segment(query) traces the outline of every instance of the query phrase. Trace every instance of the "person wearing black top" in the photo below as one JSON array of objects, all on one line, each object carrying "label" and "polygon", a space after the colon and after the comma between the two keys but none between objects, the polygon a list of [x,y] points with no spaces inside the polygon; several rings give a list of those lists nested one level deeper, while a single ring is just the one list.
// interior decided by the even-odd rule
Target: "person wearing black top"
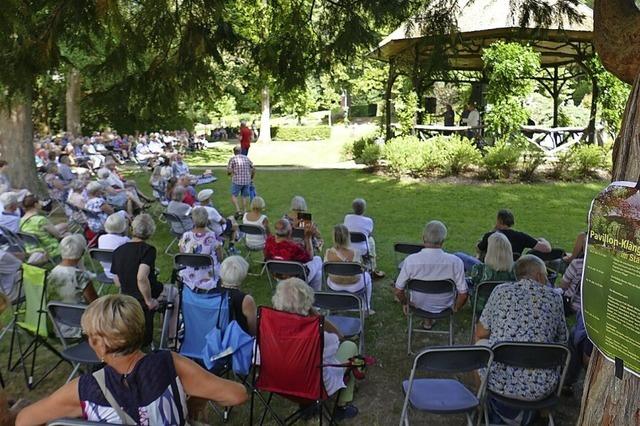
[{"label": "person wearing black top", "polygon": [[255,336],[257,324],[257,308],[253,297],[243,292],[239,289],[240,285],[247,275],[249,267],[247,261],[240,256],[230,256],[223,261],[220,268],[220,284],[219,291],[224,291],[229,294],[230,302],[230,308],[233,317],[238,323],[243,330],[252,336]]},{"label": "person wearing black top", "polygon": [[[177,289],[173,286],[158,282],[155,268],[156,248],[145,242],[155,233],[155,223],[149,214],[143,214],[136,217],[132,224],[132,240],[118,247],[113,253],[111,272],[114,276],[114,282],[120,289],[122,294],[130,295],[140,302],[144,312],[146,324],[144,345],[151,344],[153,337],[153,315],[159,306],[159,301],[165,301],[174,303],[177,298]],[[172,309],[169,333],[169,340],[175,339],[175,326],[177,322],[177,309]]]},{"label": "person wearing black top", "polygon": [[511,229],[515,222],[513,214],[510,210],[502,209],[497,214],[496,226],[493,230],[485,234],[477,245],[478,250],[480,255],[480,259],[483,259],[487,249],[488,241],[489,236],[495,232],[500,232],[504,234],[511,243],[514,255],[515,260],[522,254],[525,249],[531,249],[542,254],[548,254],[552,252],[551,244],[543,238],[536,239],[525,233]]}]

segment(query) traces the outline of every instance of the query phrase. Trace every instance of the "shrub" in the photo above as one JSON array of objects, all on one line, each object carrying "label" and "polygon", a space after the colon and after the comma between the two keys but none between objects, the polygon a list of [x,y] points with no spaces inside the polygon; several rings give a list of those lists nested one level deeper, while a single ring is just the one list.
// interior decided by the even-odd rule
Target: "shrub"
[{"label": "shrub", "polygon": [[405,136],[411,134],[415,125],[416,115],[419,111],[418,104],[418,99],[417,94],[413,91],[404,94],[395,101],[395,113],[399,127],[399,134]]},{"label": "shrub", "polygon": [[483,163],[487,177],[494,178],[507,178],[517,166],[522,152],[522,148],[515,144],[511,144],[504,141],[499,141],[493,146],[487,147],[483,161]]},{"label": "shrub", "polygon": [[431,158],[431,145],[420,141],[414,136],[406,136],[404,137],[397,137],[390,140],[384,145],[383,156],[387,160],[390,172],[397,176],[408,174],[414,176],[422,176],[426,174],[434,168]]},{"label": "shrub", "polygon": [[576,145],[570,150],[571,166],[571,171],[572,177],[579,178],[586,178],[595,177],[597,169],[602,169],[607,167],[607,152],[604,148],[597,145],[581,144],[583,145]]},{"label": "shrub", "polygon": [[438,158],[440,162],[440,167],[444,175],[452,175],[456,176],[461,173],[469,169],[471,166],[480,164],[482,159],[481,153],[475,145],[468,139],[456,136],[450,137],[439,136],[430,140],[434,143]]},{"label": "shrub", "polygon": [[361,163],[372,167],[377,165],[381,155],[381,151],[380,146],[374,143],[365,147],[361,155],[356,160],[357,163]]},{"label": "shrub", "polygon": [[549,176],[554,179],[565,179],[569,178],[570,174],[570,166],[572,161],[571,156],[571,151],[564,151],[559,154],[556,159],[553,163]]},{"label": "shrub", "polygon": [[541,166],[546,163],[546,157],[543,151],[539,149],[531,148],[527,148],[522,152],[521,161],[521,167],[518,174],[521,180],[528,181],[532,181],[534,178],[536,170]]},{"label": "shrub", "polygon": [[288,126],[286,127],[272,127],[271,131],[274,140],[289,141],[302,141],[325,140],[329,139],[331,134],[330,126]]}]

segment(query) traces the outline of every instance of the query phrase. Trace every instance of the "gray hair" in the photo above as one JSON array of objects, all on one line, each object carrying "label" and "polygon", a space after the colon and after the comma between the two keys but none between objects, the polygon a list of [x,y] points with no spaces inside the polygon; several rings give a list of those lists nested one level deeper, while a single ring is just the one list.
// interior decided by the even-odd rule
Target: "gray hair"
[{"label": "gray hair", "polygon": [[489,236],[488,241],[487,250],[485,256],[484,263],[496,271],[511,271],[513,264],[513,253],[511,244],[507,237],[500,232],[495,232]]},{"label": "gray hair", "polygon": [[172,194],[172,200],[175,201],[182,202],[184,198],[186,192],[184,187],[179,185],[175,187],[174,188]]},{"label": "gray hair", "polygon": [[314,293],[310,286],[302,280],[298,278],[290,278],[279,282],[272,298],[272,304],[275,309],[307,316],[314,303]]},{"label": "gray hair", "polygon": [[14,207],[18,205],[18,198],[16,194],[12,192],[6,192],[0,195],[0,204],[2,204],[6,210],[7,209],[13,205]]},{"label": "gray hair", "polygon": [[291,201],[290,211],[306,212],[307,210],[307,205],[305,199],[301,196],[294,196]]},{"label": "gray hair", "polygon": [[352,208],[354,212],[354,214],[358,215],[362,215],[364,212],[366,208],[366,201],[361,198],[357,198],[353,200],[352,204]]},{"label": "gray hair", "polygon": [[117,212],[108,216],[104,224],[105,231],[109,234],[121,234],[125,232],[127,228],[127,222],[123,215]]},{"label": "gray hair", "polygon": [[132,223],[132,235],[142,240],[147,240],[154,234],[156,227],[155,223],[152,218],[149,214],[141,214],[134,219]]},{"label": "gray hair", "polygon": [[252,210],[259,211],[263,210],[265,208],[266,204],[263,198],[259,196],[255,196],[251,202],[250,207]]},{"label": "gray hair", "polygon": [[519,258],[515,263],[514,269],[517,280],[528,279],[532,279],[536,280],[540,274],[546,276],[547,272],[545,263],[538,257],[533,255],[524,255]]},{"label": "gray hair", "polygon": [[235,255],[225,258],[221,265],[219,275],[223,286],[227,287],[238,288],[247,276],[249,268],[248,262],[240,256]]},{"label": "gray hair", "polygon": [[292,231],[292,226],[288,219],[279,219],[274,226],[275,234],[277,236],[282,237],[286,237],[290,235]]},{"label": "gray hair", "polygon": [[111,172],[107,169],[106,168],[102,168],[98,170],[97,175],[100,179],[104,179],[108,178]]},{"label": "gray hair", "polygon": [[195,207],[191,212],[191,216],[194,226],[199,228],[206,227],[209,221],[208,211],[203,207]]},{"label": "gray hair", "polygon": [[423,232],[423,239],[424,243],[440,246],[444,243],[447,235],[447,228],[441,221],[434,220],[427,223]]},{"label": "gray hair", "polygon": [[63,259],[67,259],[74,260],[81,259],[85,250],[87,246],[86,242],[83,236],[79,234],[73,234],[63,238],[60,243],[59,246],[61,257]]},{"label": "gray hair", "polygon": [[99,192],[103,190],[103,188],[101,184],[97,182],[92,182],[88,184],[86,189],[88,194],[90,195],[94,195]]}]

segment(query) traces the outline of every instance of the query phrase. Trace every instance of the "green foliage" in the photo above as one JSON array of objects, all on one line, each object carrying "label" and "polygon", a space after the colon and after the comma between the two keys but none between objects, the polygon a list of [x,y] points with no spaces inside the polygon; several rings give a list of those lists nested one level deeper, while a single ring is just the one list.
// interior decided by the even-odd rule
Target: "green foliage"
[{"label": "green foliage", "polygon": [[395,112],[399,127],[399,135],[405,136],[412,133],[418,111],[418,107],[417,102],[418,102],[417,95],[414,91],[409,91],[398,98],[395,103]]},{"label": "green foliage", "polygon": [[520,171],[518,173],[520,179],[524,181],[533,181],[535,177],[535,174],[538,168],[546,163],[546,158],[545,153],[540,149],[532,148],[528,148],[522,151]]},{"label": "green foliage", "polygon": [[346,152],[348,158],[357,161],[362,158],[364,150],[368,147],[375,144],[376,136],[372,135],[370,136],[366,136],[355,140],[351,143],[345,144],[345,148]]},{"label": "green foliage", "polygon": [[483,59],[489,80],[487,95],[487,100],[492,106],[485,116],[485,122],[488,131],[495,139],[509,138],[514,134],[518,133],[520,126],[526,122],[528,115],[521,101],[534,89],[534,84],[531,78],[536,75],[540,67],[540,56],[530,47],[515,43],[507,43],[500,41],[495,43],[483,50]]},{"label": "green foliage", "polygon": [[365,147],[360,156],[355,162],[360,163],[370,166],[376,166],[381,158],[382,151],[379,145],[374,143]]},{"label": "green foliage", "polygon": [[365,105],[354,105],[350,107],[349,112],[350,117],[375,117],[377,112],[377,104],[367,104]]},{"label": "green foliage", "polygon": [[435,148],[438,153],[437,158],[441,159],[440,169],[444,175],[452,175],[456,176],[468,170],[473,166],[480,164],[482,159],[481,153],[471,140],[457,136],[448,137],[442,136],[438,136],[425,142],[435,144]]},{"label": "green foliage", "polygon": [[490,178],[508,178],[510,175],[516,168],[521,157],[522,149],[519,145],[509,143],[504,140],[500,140],[493,146],[487,147],[485,153],[483,160],[483,164],[486,176]]},{"label": "green foliage", "polygon": [[598,100],[601,116],[611,134],[616,135],[619,133],[620,125],[626,104],[630,91],[629,85],[620,80],[615,76],[607,71],[602,64],[598,56],[594,55],[588,63],[588,65],[598,84]]},{"label": "green foliage", "polygon": [[415,176],[424,176],[437,167],[437,162],[433,161],[431,145],[421,142],[416,136],[402,136],[391,139],[385,143],[383,151],[383,158],[387,160],[389,171],[396,176],[408,175]]},{"label": "green foliage", "polygon": [[570,152],[571,158],[571,171],[572,177],[582,179],[595,177],[597,170],[605,168],[607,165],[607,152],[604,148],[597,145],[589,144],[582,144],[573,146]]},{"label": "green foliage", "polygon": [[560,107],[558,111],[558,126],[561,127],[569,127],[574,125],[574,121],[572,117],[567,111],[565,108]]},{"label": "green foliage", "polygon": [[286,127],[272,127],[271,130],[272,136],[274,140],[291,141],[303,141],[326,140],[330,138],[331,134],[331,130],[329,126],[290,126]]}]

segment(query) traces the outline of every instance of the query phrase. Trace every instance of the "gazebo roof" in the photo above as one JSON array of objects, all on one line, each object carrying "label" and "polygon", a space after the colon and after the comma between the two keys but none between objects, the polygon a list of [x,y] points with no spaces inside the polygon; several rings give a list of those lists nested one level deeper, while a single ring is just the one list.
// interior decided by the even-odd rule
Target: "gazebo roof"
[{"label": "gazebo roof", "polygon": [[[541,54],[542,67],[568,65],[592,50],[591,44],[593,33],[593,10],[585,5],[578,5],[577,10],[583,17],[582,22],[570,22],[566,19],[560,19],[543,29],[532,24],[522,29],[519,24],[519,11],[512,13],[510,9],[510,0],[458,0],[457,33],[445,36],[452,36],[445,53],[450,69],[459,70],[479,71],[483,69],[482,49],[498,40],[525,41]],[[416,17],[411,22],[403,24],[380,42],[370,56],[387,62],[393,59],[398,59],[402,62],[412,63],[416,60],[428,60],[434,49],[434,38],[422,35],[419,21]],[[557,0],[540,0],[552,5]]]}]

